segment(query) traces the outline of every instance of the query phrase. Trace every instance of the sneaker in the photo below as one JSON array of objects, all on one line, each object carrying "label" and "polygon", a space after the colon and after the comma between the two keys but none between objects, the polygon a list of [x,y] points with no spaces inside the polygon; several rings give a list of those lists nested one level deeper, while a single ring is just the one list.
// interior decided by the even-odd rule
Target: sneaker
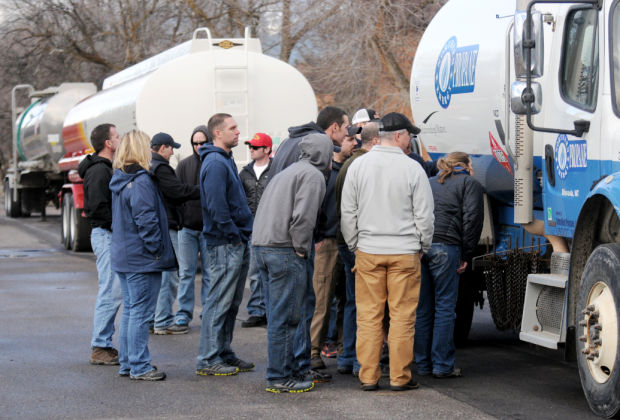
[{"label": "sneaker", "polygon": [[189,327],[186,325],[181,325],[173,324],[163,329],[155,328],[154,330],[154,334],[157,335],[172,335],[185,334],[189,332]]},{"label": "sneaker", "polygon": [[411,380],[409,382],[403,385],[391,385],[390,388],[393,391],[404,391],[416,389],[420,388],[418,382]]},{"label": "sneaker", "polygon": [[311,381],[302,381],[293,379],[289,379],[281,382],[272,382],[267,385],[266,391],[274,393],[280,393],[284,392],[295,393],[300,393],[309,391],[314,388],[314,383]]},{"label": "sneaker", "polygon": [[311,358],[310,365],[311,369],[324,369],[327,367],[320,356],[315,356]]},{"label": "sneaker", "polygon": [[362,382],[361,386],[361,390],[364,391],[375,391],[379,389],[379,387],[378,383],[370,384],[363,384]]},{"label": "sneaker", "polygon": [[332,375],[318,370],[310,369],[305,376],[305,378],[307,378],[311,379],[313,383],[326,383],[331,381],[332,379]]},{"label": "sneaker", "polygon": [[463,377],[462,372],[460,368],[454,368],[451,372],[447,373],[441,373],[433,374],[434,377],[438,379]]},{"label": "sneaker", "polygon": [[90,364],[95,365],[119,365],[118,357],[118,353],[116,349],[112,348],[108,348],[94,347],[90,359]]},{"label": "sneaker", "polygon": [[252,362],[247,362],[242,360],[238,358],[235,359],[231,361],[226,362],[227,365],[233,367],[237,367],[239,370],[239,372],[248,372],[253,370],[255,366],[256,365]]},{"label": "sneaker", "polygon": [[267,325],[267,320],[266,316],[250,316],[247,320],[243,321],[242,320],[241,327],[244,328],[249,328],[263,326]]},{"label": "sneaker", "polygon": [[141,375],[136,376],[132,375],[130,375],[130,379],[135,380],[156,381],[165,380],[166,376],[165,372],[160,372],[155,368],[150,371]]},{"label": "sneaker", "polygon": [[199,369],[195,370],[197,375],[206,376],[212,375],[213,376],[230,376],[238,374],[239,368],[235,366],[230,366],[226,364],[220,363],[216,363],[216,364]]},{"label": "sneaker", "polygon": [[341,374],[352,374],[353,372],[353,367],[351,366],[339,366],[337,369],[338,373]]},{"label": "sneaker", "polygon": [[326,344],[325,344],[321,352],[321,354],[325,357],[330,358],[334,358],[338,355],[338,351],[337,344],[335,343],[328,343]]},{"label": "sneaker", "polygon": [[187,326],[189,325],[189,321],[186,319],[181,318],[176,321],[175,324],[181,326]]}]

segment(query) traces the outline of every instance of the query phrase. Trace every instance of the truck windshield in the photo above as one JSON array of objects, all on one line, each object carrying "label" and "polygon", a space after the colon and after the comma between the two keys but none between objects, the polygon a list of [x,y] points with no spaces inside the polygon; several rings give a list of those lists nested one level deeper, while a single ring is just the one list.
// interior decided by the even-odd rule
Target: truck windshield
[{"label": "truck windshield", "polygon": [[611,21],[611,42],[612,64],[612,92],[614,108],[616,115],[620,117],[620,2],[617,1],[612,12]]}]

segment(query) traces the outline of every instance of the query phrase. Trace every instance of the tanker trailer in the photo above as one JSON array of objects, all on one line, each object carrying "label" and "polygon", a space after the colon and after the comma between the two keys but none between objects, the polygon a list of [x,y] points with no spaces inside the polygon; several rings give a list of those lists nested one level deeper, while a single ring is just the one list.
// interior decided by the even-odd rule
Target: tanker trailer
[{"label": "tanker trailer", "polygon": [[469,275],[482,280],[497,327],[519,331],[520,339],[546,348],[559,349],[570,359],[576,358],[584,393],[592,410],[600,416],[620,416],[620,335],[618,329],[620,289],[620,0],[551,1],[547,0],[478,0],[474,8],[467,0],[450,0],[436,15],[422,37],[414,59],[411,78],[411,109],[433,158],[458,150],[471,154],[477,179],[486,187],[485,230],[479,256],[473,260],[477,271]]},{"label": "tanker trailer", "polygon": [[202,28],[195,31],[192,39],[111,76],[104,80],[102,90],[73,107],[66,116],[62,133],[65,154],[59,163],[60,168],[68,173],[73,182],[64,185],[61,195],[63,218],[63,242],[67,248],[79,249],[88,242],[88,234],[80,230],[79,219],[70,217],[73,212],[80,216],[83,207],[82,188],[76,169],[82,158],[93,151],[89,142],[90,131],[100,123],[114,123],[120,134],[136,128],[151,136],[159,132],[168,132],[182,145],[170,161],[174,165],[192,153],[189,137],[194,127],[206,123],[213,114],[223,112],[233,115],[241,132],[239,145],[233,152],[238,164],[242,165],[250,160],[248,149],[244,142],[256,132],[269,133],[276,146],[288,136],[288,127],[314,120],[318,110],[313,90],[303,75],[289,64],[263,54],[259,39],[249,37],[248,29],[243,39],[212,39],[208,29]]},{"label": "tanker trailer", "polygon": [[[63,182],[63,175],[58,166],[58,160],[64,153],[61,138],[63,120],[69,109],[82,99],[96,92],[96,85],[88,83],[65,83],[36,92],[31,85],[17,85],[12,92],[13,152],[12,162],[5,177],[5,213],[9,217],[29,216],[31,212],[39,212],[45,218],[45,205],[50,200],[55,200],[56,194]],[[26,91],[31,102],[19,108],[18,91]]]}]

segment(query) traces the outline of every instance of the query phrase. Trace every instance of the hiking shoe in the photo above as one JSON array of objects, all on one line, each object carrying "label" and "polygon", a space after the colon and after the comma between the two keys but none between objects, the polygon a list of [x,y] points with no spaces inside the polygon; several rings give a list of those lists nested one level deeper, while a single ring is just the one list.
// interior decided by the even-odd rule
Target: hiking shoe
[{"label": "hiking shoe", "polygon": [[409,382],[403,385],[391,385],[390,388],[393,391],[404,391],[416,389],[420,388],[418,382],[411,380]]},{"label": "hiking shoe", "polygon": [[165,380],[166,376],[165,372],[160,372],[155,368],[150,371],[141,375],[136,376],[132,375],[130,375],[130,379],[134,380],[155,381]]},{"label": "hiking shoe", "polygon": [[154,334],[157,335],[170,335],[187,334],[189,331],[189,327],[186,325],[184,325],[173,324],[163,329],[155,328],[154,330]]},{"label": "hiking shoe", "polygon": [[121,377],[129,377],[130,375],[131,374],[127,371],[123,371],[118,373],[118,375]]},{"label": "hiking shoe", "polygon": [[321,354],[325,357],[330,358],[334,358],[338,355],[338,351],[337,344],[335,343],[330,343],[332,342],[325,344],[321,352]]},{"label": "hiking shoe", "polygon": [[243,321],[242,320],[241,327],[243,328],[247,328],[258,327],[267,325],[267,320],[266,316],[250,316],[247,320]]},{"label": "hiking shoe", "polygon": [[370,384],[363,384],[362,382],[361,386],[361,390],[364,391],[375,391],[379,389],[379,387],[378,383]]},{"label": "hiking shoe", "polygon": [[118,357],[118,353],[116,349],[112,348],[108,348],[94,347],[90,359],[90,364],[95,365],[119,365]]},{"label": "hiking shoe", "polygon": [[235,375],[239,372],[239,368],[235,366],[230,366],[226,364],[221,363],[217,363],[210,366],[196,370],[196,375],[207,376],[211,375],[214,376],[230,376]]},{"label": "hiking shoe", "polygon": [[338,373],[341,374],[352,374],[353,372],[353,367],[351,366],[339,366],[337,369]]},{"label": "hiking shoe", "polygon": [[311,379],[313,383],[326,383],[331,381],[332,379],[332,375],[327,373],[312,369],[310,369],[305,376],[305,378],[307,378]]},{"label": "hiking shoe", "polygon": [[460,368],[454,368],[451,372],[447,373],[441,373],[433,374],[434,377],[438,379],[463,377],[462,372]]},{"label": "hiking shoe", "polygon": [[315,356],[311,358],[310,365],[311,369],[324,369],[327,367],[320,356]]},{"label": "hiking shoe", "polygon": [[288,379],[281,382],[270,382],[267,386],[266,391],[274,393],[280,393],[284,392],[295,393],[301,393],[309,391],[314,388],[314,383],[311,381],[303,381],[292,379]]},{"label": "hiking shoe", "polygon": [[239,370],[239,372],[248,372],[253,370],[255,366],[256,365],[252,362],[247,362],[242,360],[238,358],[235,359],[231,361],[226,362],[227,365],[233,367],[237,367]]}]

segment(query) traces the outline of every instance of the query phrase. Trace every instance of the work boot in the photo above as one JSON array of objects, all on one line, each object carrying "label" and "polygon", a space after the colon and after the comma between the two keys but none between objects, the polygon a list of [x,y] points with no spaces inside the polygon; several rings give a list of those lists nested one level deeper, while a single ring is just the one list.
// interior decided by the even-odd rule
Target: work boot
[{"label": "work boot", "polygon": [[116,349],[112,348],[108,348],[94,347],[91,356],[90,360],[90,364],[97,365],[119,365],[118,357],[118,353]]}]

